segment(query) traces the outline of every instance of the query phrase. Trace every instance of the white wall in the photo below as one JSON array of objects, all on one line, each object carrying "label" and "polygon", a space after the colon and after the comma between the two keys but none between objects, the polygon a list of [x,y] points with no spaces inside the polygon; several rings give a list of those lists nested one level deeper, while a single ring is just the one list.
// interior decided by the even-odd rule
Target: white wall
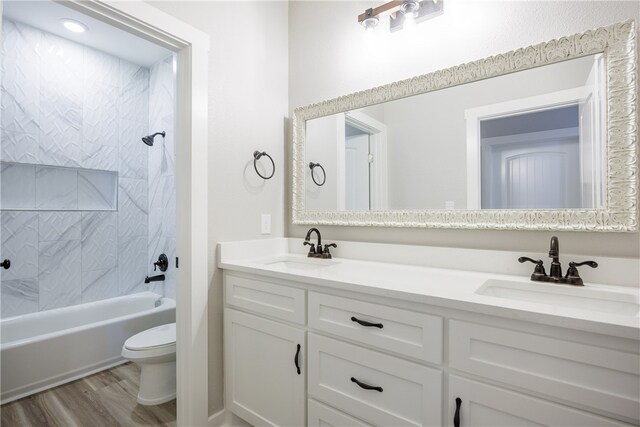
[{"label": "white wall", "polygon": [[[284,235],[284,150],[288,108],[287,79],[288,75],[287,2],[219,2],[151,1],[152,5],[210,35],[211,49],[209,56],[209,216],[209,269],[211,273],[209,299],[209,410],[212,414],[223,408],[222,369],[222,290],[221,271],[216,268],[216,246],[218,242],[266,237],[280,237]],[[277,168],[272,180],[264,181],[255,174],[252,154],[254,150],[267,151],[273,158]],[[260,235],[260,216],[264,212],[272,215],[272,232],[270,236]]]},{"label": "white wall", "polygon": [[[491,1],[445,0],[444,15],[417,25],[413,34],[398,32],[374,41],[373,51],[366,46],[363,29],[357,24],[357,15],[380,2],[331,2],[317,1],[289,2],[289,103],[290,109],[361,90],[418,75],[569,34],[631,18],[640,19],[640,4],[636,2],[556,1]],[[559,235],[562,251],[580,254],[640,257],[640,235],[636,233],[573,233],[403,229],[356,227],[321,227],[325,239],[386,242],[458,247],[513,250],[545,253],[551,234]],[[303,237],[308,227],[288,225],[287,236]],[[287,224],[290,224],[290,200],[287,204]],[[314,25],[308,24],[312,16]]]}]

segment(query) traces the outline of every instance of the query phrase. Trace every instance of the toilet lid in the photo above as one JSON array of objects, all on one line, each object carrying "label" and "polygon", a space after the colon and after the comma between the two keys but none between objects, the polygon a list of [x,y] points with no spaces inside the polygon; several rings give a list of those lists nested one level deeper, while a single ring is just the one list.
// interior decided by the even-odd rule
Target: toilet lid
[{"label": "toilet lid", "polygon": [[125,347],[130,350],[142,350],[150,348],[159,347],[170,345],[174,345],[176,341],[176,323],[171,323],[152,328],[139,333],[126,340]]}]

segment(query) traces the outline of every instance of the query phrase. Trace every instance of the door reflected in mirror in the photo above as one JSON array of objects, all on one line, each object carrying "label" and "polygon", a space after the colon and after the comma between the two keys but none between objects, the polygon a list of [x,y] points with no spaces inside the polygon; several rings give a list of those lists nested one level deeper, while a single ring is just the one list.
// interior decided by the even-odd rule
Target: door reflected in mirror
[{"label": "door reflected in mirror", "polygon": [[307,169],[305,179],[305,210],[310,211],[370,211],[447,209],[601,209],[604,204],[606,93],[604,58],[601,53],[426,93],[306,121],[305,146],[305,161],[323,164],[327,183],[318,187],[311,178],[312,170]]}]

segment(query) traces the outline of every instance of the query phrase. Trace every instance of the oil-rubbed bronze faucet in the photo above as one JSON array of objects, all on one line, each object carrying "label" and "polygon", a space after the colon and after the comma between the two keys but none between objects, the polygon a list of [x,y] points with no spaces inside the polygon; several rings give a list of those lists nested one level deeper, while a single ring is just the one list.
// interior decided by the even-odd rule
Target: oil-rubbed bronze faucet
[{"label": "oil-rubbed bronze faucet", "polygon": [[[307,233],[303,245],[307,245],[311,247],[310,248],[307,256],[315,258],[323,258],[328,259],[332,258],[329,248],[332,247],[336,248],[338,246],[334,243],[324,245],[324,250],[322,246],[321,235],[317,228],[311,228]],[[311,235],[314,231],[317,236],[317,245],[310,242]]]},{"label": "oil-rubbed bronze faucet", "polygon": [[559,242],[557,236],[552,236],[550,243],[549,256],[552,259],[549,276],[555,280],[558,280],[562,278],[562,269],[561,265],[559,261]]},{"label": "oil-rubbed bronze faucet", "polygon": [[531,276],[531,281],[537,281],[554,283],[559,284],[567,284],[577,286],[584,286],[583,280],[579,275],[577,267],[586,265],[592,268],[597,268],[598,264],[594,261],[586,261],[578,263],[574,262],[570,262],[566,275],[563,278],[561,264],[559,260],[559,242],[557,236],[552,236],[550,243],[549,257],[552,258],[549,275],[546,274],[542,260],[536,260],[526,257],[521,257],[517,260],[521,263],[530,262],[537,264]]}]

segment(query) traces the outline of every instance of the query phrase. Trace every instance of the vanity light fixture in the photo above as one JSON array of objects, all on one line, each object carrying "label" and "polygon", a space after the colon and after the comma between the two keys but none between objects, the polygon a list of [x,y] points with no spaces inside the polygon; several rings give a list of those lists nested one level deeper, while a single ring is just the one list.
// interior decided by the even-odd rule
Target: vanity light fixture
[{"label": "vanity light fixture", "polygon": [[87,31],[88,29],[86,25],[76,20],[66,18],[59,20],[66,29],[75,33],[82,33]]},{"label": "vanity light fixture", "polygon": [[358,21],[366,30],[370,30],[377,26],[380,20],[381,15],[386,14],[390,14],[390,30],[394,31],[402,29],[412,24],[421,22],[439,15],[443,13],[443,0],[394,0],[374,8],[368,9],[363,13],[358,16]]}]

